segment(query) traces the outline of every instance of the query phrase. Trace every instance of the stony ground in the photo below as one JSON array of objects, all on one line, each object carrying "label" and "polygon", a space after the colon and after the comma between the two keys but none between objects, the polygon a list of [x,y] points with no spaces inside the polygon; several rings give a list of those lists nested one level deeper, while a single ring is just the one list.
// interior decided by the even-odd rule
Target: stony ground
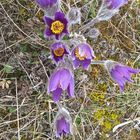
[{"label": "stony ground", "polygon": [[[30,0],[0,0],[0,139],[3,140],[47,140],[54,140],[56,139],[53,132],[53,119],[57,111],[57,107],[53,102],[50,96],[47,95],[47,85],[48,79],[55,67],[50,58],[49,48],[52,41],[46,41],[43,36],[43,32],[45,27],[42,19],[43,13],[36,5],[34,1]],[[80,69],[75,72],[76,82],[75,91],[76,99],[70,99],[66,98],[62,103],[70,112],[73,120],[74,130],[74,135],[62,139],[71,140],[140,140],[140,132],[134,128],[135,122],[120,128],[114,134],[112,131],[113,127],[123,122],[136,119],[140,116],[140,75],[134,76],[133,78],[135,82],[132,84],[127,85],[124,94],[120,93],[117,85],[112,82],[107,73],[102,66],[96,65],[92,65],[89,71],[85,71]],[[136,68],[140,68],[140,0],[130,0],[128,5],[122,8],[119,14],[115,16],[110,20],[94,25],[100,30],[101,34],[98,38],[94,39],[87,37],[87,40],[94,50],[97,60],[104,60],[111,59]],[[82,16],[82,24],[74,26],[71,30],[73,33],[77,31],[77,29],[95,16],[102,1],[94,0],[90,2],[87,0],[63,0],[61,7],[64,12],[68,11],[67,5],[81,7]]]}]

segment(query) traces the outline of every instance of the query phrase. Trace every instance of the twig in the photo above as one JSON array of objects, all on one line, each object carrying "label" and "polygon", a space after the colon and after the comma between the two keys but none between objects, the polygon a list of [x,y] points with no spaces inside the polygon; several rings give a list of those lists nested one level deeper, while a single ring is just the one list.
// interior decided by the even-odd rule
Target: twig
[{"label": "twig", "polygon": [[15,79],[16,91],[16,97],[17,111],[17,121],[18,135],[18,140],[20,140],[20,129],[19,116],[19,106],[18,99],[18,95],[17,91],[18,93],[17,88],[17,79]]}]

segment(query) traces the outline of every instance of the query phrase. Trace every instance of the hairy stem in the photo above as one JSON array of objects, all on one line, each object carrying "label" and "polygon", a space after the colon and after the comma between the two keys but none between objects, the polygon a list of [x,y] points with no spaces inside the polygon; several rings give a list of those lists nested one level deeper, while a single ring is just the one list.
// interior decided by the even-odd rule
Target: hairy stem
[{"label": "hairy stem", "polygon": [[95,18],[91,20],[91,21],[79,28],[79,31],[84,31],[89,28],[95,24],[99,22],[98,18],[95,17]]},{"label": "hairy stem", "polygon": [[98,60],[96,61],[92,61],[91,64],[100,65],[104,64],[105,62],[105,60]]}]

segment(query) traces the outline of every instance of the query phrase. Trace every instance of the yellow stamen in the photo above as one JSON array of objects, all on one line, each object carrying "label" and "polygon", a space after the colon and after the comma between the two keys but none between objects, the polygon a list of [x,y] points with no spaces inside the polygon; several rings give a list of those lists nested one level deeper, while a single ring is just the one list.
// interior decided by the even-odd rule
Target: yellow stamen
[{"label": "yellow stamen", "polygon": [[58,34],[62,33],[62,32],[64,29],[64,24],[58,20],[54,21],[51,25],[51,29],[54,34]]},{"label": "yellow stamen", "polygon": [[77,47],[75,50],[75,55],[78,59],[82,61],[85,60],[86,56],[84,53],[84,56],[81,56],[79,53],[79,49]]},{"label": "yellow stamen", "polygon": [[64,48],[61,48],[61,47],[53,51],[56,56],[59,57],[63,56],[64,52]]}]

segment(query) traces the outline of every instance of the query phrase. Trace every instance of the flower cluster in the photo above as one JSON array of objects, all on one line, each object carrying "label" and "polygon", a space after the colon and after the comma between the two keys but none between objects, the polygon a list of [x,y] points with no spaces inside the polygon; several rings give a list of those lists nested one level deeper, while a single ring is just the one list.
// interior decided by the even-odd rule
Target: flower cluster
[{"label": "flower cluster", "polygon": [[[80,9],[73,7],[69,10],[66,14],[61,11],[60,6],[61,1],[57,0],[36,0],[37,4],[45,11],[44,19],[45,25],[46,23],[46,28],[44,32],[44,37],[47,39],[51,39],[54,41],[50,48],[51,53],[51,57],[53,61],[57,66],[50,78],[48,82],[48,94],[52,95],[53,101],[58,105],[60,100],[63,93],[67,93],[66,94],[68,98],[75,97],[74,92],[74,82],[75,84],[74,75],[74,70],[80,67],[84,69],[84,70],[88,70],[90,64],[103,64],[107,70],[110,76],[119,86],[121,91],[123,91],[126,82],[132,82],[131,78],[131,74],[136,74],[140,71],[110,60],[102,61],[99,63],[94,60],[95,56],[92,47],[87,43],[85,38],[81,35],[71,36],[70,33],[70,26],[81,22],[81,14]],[[54,128],[56,137],[60,137],[63,135],[72,134],[72,120],[68,111],[59,105],[59,109],[55,119],[54,120]],[[96,17],[100,21],[109,19],[118,11],[120,7],[127,3],[127,0],[104,0],[101,6]],[[66,40],[64,43],[63,38],[64,36],[68,36],[68,38],[73,38],[69,41],[73,44],[72,45],[68,45]],[[97,29],[98,33],[99,35],[99,31]]]}]

